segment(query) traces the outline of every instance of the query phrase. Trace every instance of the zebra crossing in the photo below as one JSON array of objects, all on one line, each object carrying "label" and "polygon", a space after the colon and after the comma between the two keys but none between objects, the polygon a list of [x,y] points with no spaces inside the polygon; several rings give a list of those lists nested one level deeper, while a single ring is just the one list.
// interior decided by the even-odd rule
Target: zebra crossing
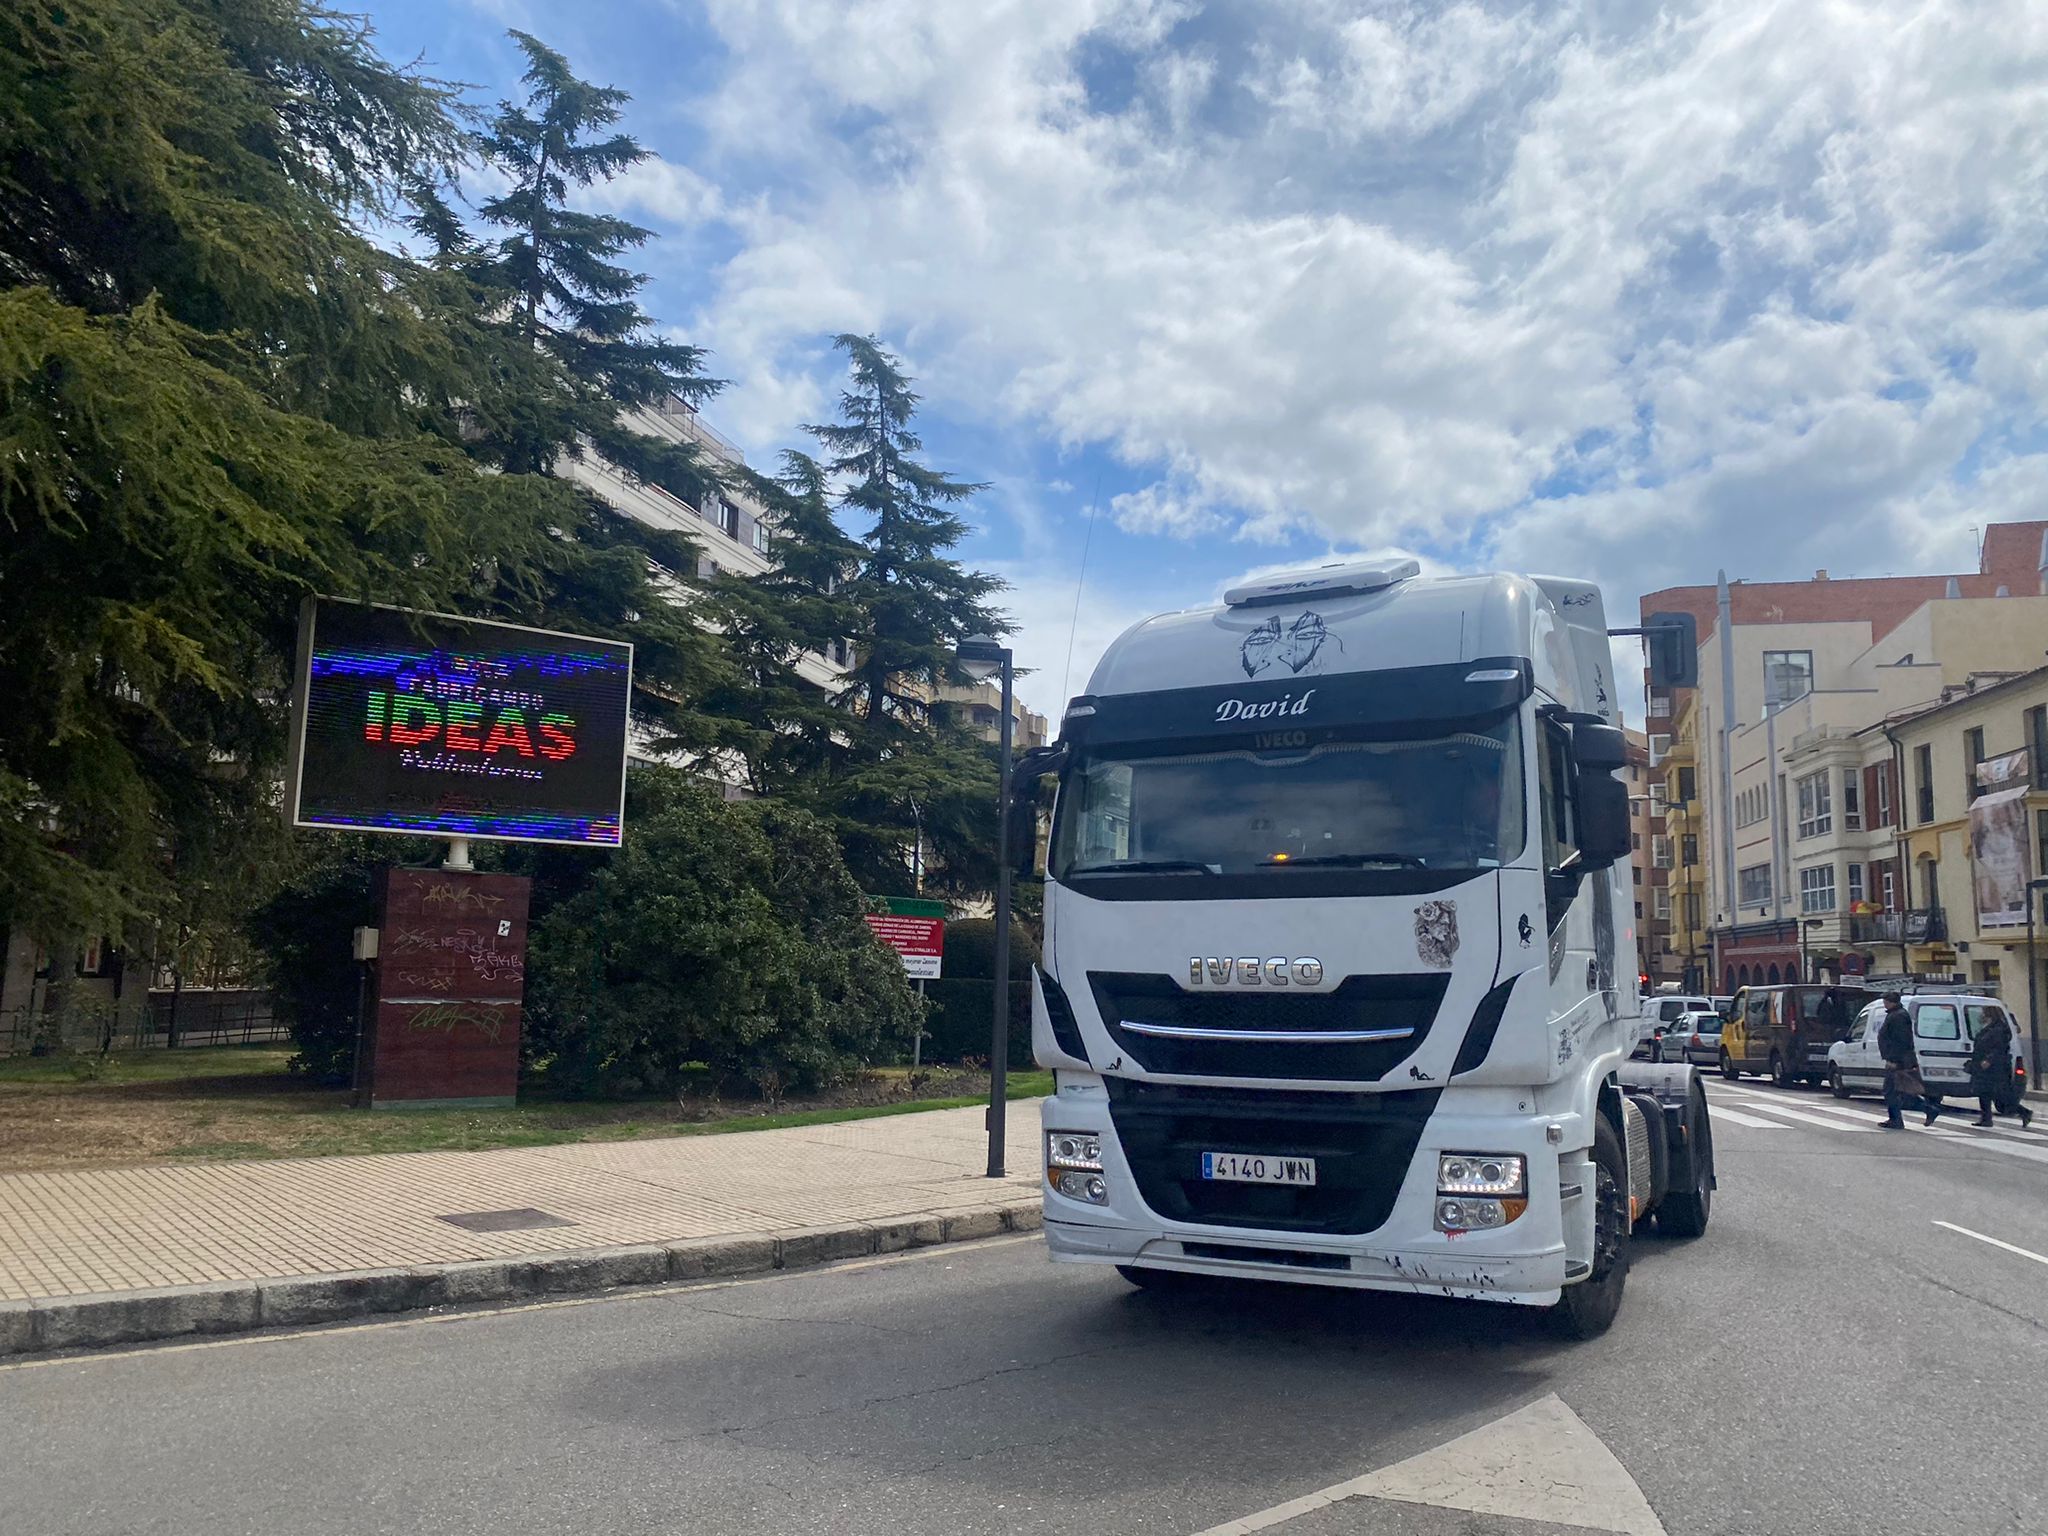
[{"label": "zebra crossing", "polygon": [[[1850,1135],[1882,1134],[1883,1106],[1875,1099],[1843,1101],[1792,1095],[1783,1091],[1713,1082],[1707,1087],[1711,1115],[1717,1123],[1758,1131],[1809,1129]],[[1993,1129],[1974,1126],[1975,1104],[1966,1109],[1954,1106],[1933,1126],[1924,1126],[1918,1113],[1907,1115],[1908,1133],[1933,1140],[1966,1144],[2020,1160],[2048,1165],[2048,1117],[2037,1110],[2036,1128],[2022,1129],[2013,1121],[2002,1118]]]}]

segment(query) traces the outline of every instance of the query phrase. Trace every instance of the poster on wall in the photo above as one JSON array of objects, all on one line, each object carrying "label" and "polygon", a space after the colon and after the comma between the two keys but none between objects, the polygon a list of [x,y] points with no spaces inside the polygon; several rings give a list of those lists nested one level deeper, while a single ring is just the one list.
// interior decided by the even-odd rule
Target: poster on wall
[{"label": "poster on wall", "polygon": [[1980,792],[1970,807],[1969,817],[1976,913],[1979,929],[2020,926],[2026,923],[2027,891],[2032,876],[2027,801],[2031,776],[2029,751],[2023,750],[1979,763],[1975,773]]},{"label": "poster on wall", "polygon": [[621,844],[632,650],[628,644],[491,622],[314,597],[302,611],[287,791],[289,821],[296,827],[607,846]]}]

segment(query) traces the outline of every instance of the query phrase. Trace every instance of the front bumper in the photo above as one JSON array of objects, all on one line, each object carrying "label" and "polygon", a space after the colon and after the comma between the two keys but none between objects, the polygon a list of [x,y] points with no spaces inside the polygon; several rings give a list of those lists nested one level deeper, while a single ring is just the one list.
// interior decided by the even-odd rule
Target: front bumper
[{"label": "front bumper", "polygon": [[[1566,1276],[1565,1210],[1559,1187],[1558,1149],[1547,1144],[1541,1119],[1435,1113],[1430,1117],[1385,1221],[1361,1235],[1302,1232],[1171,1220],[1146,1206],[1121,1146],[1106,1098],[1058,1096],[1045,1101],[1040,1114],[1044,1128],[1100,1135],[1108,1203],[1095,1205],[1058,1195],[1042,1179],[1047,1247],[1056,1262],[1135,1265],[1217,1276],[1284,1280],[1342,1288],[1387,1290],[1542,1306],[1558,1301]],[[1494,1231],[1450,1235],[1434,1226],[1436,1154],[1448,1150],[1519,1152],[1529,1160],[1529,1204],[1520,1218]]]}]

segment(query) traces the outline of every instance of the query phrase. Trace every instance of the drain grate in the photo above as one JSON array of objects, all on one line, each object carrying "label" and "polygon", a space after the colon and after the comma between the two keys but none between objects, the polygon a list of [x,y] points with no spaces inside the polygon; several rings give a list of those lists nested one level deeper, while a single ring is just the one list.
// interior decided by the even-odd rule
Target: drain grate
[{"label": "drain grate", "polygon": [[530,1230],[569,1226],[575,1223],[534,1208],[515,1209],[448,1214],[437,1218],[456,1226],[477,1233]]}]

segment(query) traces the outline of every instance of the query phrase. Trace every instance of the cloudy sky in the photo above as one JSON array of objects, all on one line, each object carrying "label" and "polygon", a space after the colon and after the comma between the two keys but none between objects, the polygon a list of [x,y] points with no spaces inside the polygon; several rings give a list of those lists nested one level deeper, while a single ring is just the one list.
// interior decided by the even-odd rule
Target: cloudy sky
[{"label": "cloudy sky", "polygon": [[1533,569],[1596,575],[1620,624],[1643,589],[1729,573],[1760,580],[1974,566],[1973,526],[2040,513],[2048,483],[2048,8],[2034,0],[1583,1],[1576,5],[1279,0],[366,0],[384,49],[497,98],[516,87],[515,25],[566,53],[582,75],[632,92],[628,126],[658,156],[592,199],[650,226],[648,307],[731,382],[708,416],[761,463],[834,408],[833,332],[877,332],[920,377],[932,461],[987,482],[968,559],[1007,576],[1027,699],[1053,713],[1121,626],[1146,612],[1204,601],[1245,570],[1396,547],[1443,567]]}]

